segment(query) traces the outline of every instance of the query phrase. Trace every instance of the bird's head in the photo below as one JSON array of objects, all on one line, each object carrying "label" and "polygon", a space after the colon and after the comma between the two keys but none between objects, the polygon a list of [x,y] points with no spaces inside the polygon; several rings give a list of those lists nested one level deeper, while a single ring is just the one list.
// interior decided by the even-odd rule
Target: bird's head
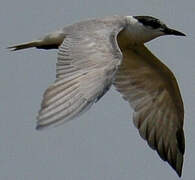
[{"label": "bird's head", "polygon": [[149,41],[157,37],[165,35],[172,35],[181,36],[185,36],[185,34],[176,30],[170,28],[161,21],[159,19],[149,16],[127,16],[128,24],[128,31],[135,37],[134,40],[139,42],[144,43]]}]

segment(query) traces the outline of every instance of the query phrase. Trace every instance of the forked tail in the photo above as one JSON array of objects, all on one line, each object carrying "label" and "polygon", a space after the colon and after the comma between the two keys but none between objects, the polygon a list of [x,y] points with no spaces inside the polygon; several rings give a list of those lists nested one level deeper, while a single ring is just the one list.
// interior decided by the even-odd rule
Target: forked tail
[{"label": "forked tail", "polygon": [[28,48],[37,47],[40,43],[40,41],[36,40],[38,41],[34,41],[20,44],[11,46],[7,48],[10,49],[11,51],[15,51]]},{"label": "forked tail", "polygon": [[65,33],[64,35],[63,31],[59,30],[57,31],[47,35],[44,37],[40,39],[29,42],[24,43],[15,45],[8,47],[8,49],[12,50],[10,51],[15,51],[23,49],[35,47],[41,49],[56,49],[60,46],[63,41],[65,37]]}]

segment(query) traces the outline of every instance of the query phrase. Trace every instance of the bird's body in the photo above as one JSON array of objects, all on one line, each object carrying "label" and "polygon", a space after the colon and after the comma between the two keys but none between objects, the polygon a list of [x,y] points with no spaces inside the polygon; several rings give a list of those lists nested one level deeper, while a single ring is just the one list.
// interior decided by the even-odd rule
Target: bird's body
[{"label": "bird's body", "polygon": [[37,129],[41,129],[50,125],[56,125],[70,120],[87,110],[105,94],[113,84],[116,88],[129,103],[134,110],[133,116],[134,124],[139,130],[140,134],[148,143],[151,148],[156,149],[161,158],[167,161],[177,172],[179,176],[181,176],[183,160],[183,156],[185,147],[183,127],[184,112],[182,100],[177,82],[172,72],[144,46],[144,43],[163,35],[170,34],[183,36],[184,34],[169,28],[158,19],[146,16],[115,16],[102,19],[94,19],[80,22],[66,27],[37,40],[27,43],[10,47],[14,50],[17,50],[31,47],[35,47],[45,49],[59,48],[56,75],[56,81],[45,91],[41,107],[38,117]]}]

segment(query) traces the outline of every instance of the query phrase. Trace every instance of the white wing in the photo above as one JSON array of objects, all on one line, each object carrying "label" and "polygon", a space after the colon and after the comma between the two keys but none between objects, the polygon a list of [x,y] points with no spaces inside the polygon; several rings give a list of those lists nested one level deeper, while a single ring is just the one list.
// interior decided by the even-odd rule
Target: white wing
[{"label": "white wing", "polygon": [[70,27],[64,41],[59,49],[58,56],[56,82],[48,88],[44,94],[40,112],[38,116],[37,130],[53,124],[57,125],[72,119],[88,109],[95,102],[104,95],[111,86],[115,72],[122,59],[122,55],[116,40],[118,34],[122,28],[122,26],[106,25],[104,22],[97,25],[96,22],[88,22],[80,24],[76,24],[75,27]]},{"label": "white wing", "polygon": [[156,150],[162,159],[166,161],[176,170],[179,176],[181,176],[183,160],[183,156],[185,147],[183,127],[184,112],[183,105],[179,89],[175,78],[171,71],[163,64],[143,45],[135,47],[134,49],[129,48],[122,51],[124,58],[119,70],[116,75],[115,84],[117,90],[122,93],[124,99],[128,101],[134,110],[133,118],[135,126],[138,128],[141,136],[146,139],[150,147]]}]

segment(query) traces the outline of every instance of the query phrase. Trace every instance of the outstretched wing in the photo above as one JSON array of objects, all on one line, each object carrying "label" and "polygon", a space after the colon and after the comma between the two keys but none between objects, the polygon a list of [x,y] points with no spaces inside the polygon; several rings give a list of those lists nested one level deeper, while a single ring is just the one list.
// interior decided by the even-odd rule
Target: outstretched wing
[{"label": "outstretched wing", "polygon": [[175,169],[180,177],[182,172],[183,157],[185,146],[183,128],[184,111],[183,104],[178,86],[175,78],[171,71],[154,56],[144,45],[140,45],[133,48],[130,48],[123,50],[123,54],[124,58],[120,67],[116,75],[115,83],[116,88],[130,104],[134,111],[133,116],[134,124],[139,130],[140,136],[146,140],[150,147],[156,150],[162,159],[166,161]]},{"label": "outstretched wing", "polygon": [[116,40],[118,33],[121,31],[122,27],[112,26],[106,26],[106,24],[102,23],[98,25],[97,22],[86,22],[84,23],[72,28],[72,33],[70,28],[63,43],[59,48],[57,66],[57,78],[54,84],[49,87],[44,94],[41,109],[38,115],[37,129],[43,128],[52,124],[57,125],[70,120],[77,116],[91,107],[91,105],[104,95],[111,86],[115,72],[122,59],[122,55]]}]

